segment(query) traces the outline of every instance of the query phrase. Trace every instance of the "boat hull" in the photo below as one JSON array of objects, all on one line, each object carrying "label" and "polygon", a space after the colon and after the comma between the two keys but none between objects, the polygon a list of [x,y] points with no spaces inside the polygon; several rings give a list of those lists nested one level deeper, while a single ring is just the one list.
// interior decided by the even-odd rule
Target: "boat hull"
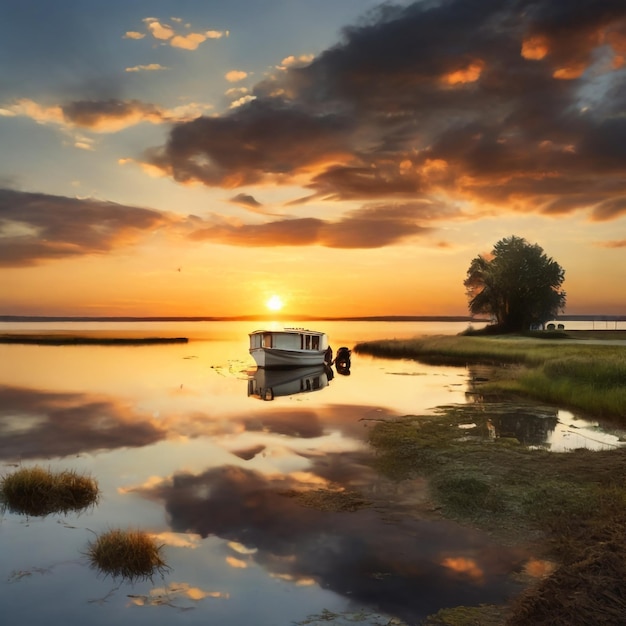
[{"label": "boat hull", "polygon": [[325,351],[316,351],[310,350],[304,351],[275,348],[261,348],[250,348],[250,354],[254,359],[258,367],[271,369],[293,368],[320,365],[324,364]]}]

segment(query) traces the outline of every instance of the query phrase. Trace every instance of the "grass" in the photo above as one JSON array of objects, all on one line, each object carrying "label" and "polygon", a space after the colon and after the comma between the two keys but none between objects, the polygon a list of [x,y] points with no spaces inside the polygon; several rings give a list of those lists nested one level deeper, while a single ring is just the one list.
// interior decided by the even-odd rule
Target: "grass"
[{"label": "grass", "polygon": [[92,566],[99,571],[114,578],[120,578],[132,582],[139,580],[151,580],[156,573],[162,574],[169,569],[161,555],[162,549],[150,535],[143,531],[137,530],[130,530],[112,529],[100,535],[87,546],[87,554]]},{"label": "grass", "polygon": [[97,503],[99,496],[99,488],[97,483],[94,479],[71,470],[56,472],[36,466],[28,468],[21,468],[10,474],[3,476],[0,480],[0,504],[3,509],[11,512],[33,516],[45,516],[56,513],[66,514],[70,512],[81,511]]},{"label": "grass", "polygon": [[521,337],[434,336],[404,340],[387,340],[359,343],[354,348],[355,352],[390,358],[410,358],[433,364],[451,364],[464,365],[476,363],[499,364],[515,364],[521,367],[502,368],[499,379],[481,387],[485,393],[517,393],[543,401],[581,410],[595,417],[616,418],[626,422],[626,346],[606,344],[588,344]]},{"label": "grass", "polygon": [[[626,613],[626,596],[623,583],[626,573],[626,448],[603,452],[580,450],[565,454],[556,454],[543,450],[532,450],[511,439],[489,439],[487,426],[488,404],[482,407],[449,407],[441,410],[441,415],[410,416],[377,423],[369,432],[369,440],[376,452],[376,465],[380,471],[396,480],[418,476],[428,477],[432,501],[443,516],[484,529],[510,545],[528,544],[543,558],[549,558],[560,564],[553,574],[532,586],[506,609],[508,625],[542,624],[573,625],[595,623],[618,624]],[[430,623],[492,623],[487,621],[463,621],[461,610],[457,620],[440,615]]]}]

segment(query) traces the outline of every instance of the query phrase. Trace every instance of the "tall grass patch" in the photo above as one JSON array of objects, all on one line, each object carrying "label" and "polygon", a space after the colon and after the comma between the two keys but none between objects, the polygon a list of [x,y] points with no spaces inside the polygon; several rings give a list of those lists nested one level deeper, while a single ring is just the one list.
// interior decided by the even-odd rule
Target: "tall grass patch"
[{"label": "tall grass patch", "polygon": [[626,347],[606,344],[591,344],[519,337],[430,336],[404,340],[387,340],[358,343],[354,348],[355,352],[381,357],[414,359],[431,364],[450,364],[464,366],[477,363],[502,364],[520,364],[519,368],[502,368],[498,379],[483,387],[483,392],[516,392],[541,400],[584,411],[592,416],[619,418],[626,421]]},{"label": "tall grass patch", "polygon": [[561,402],[568,406],[581,409],[587,413],[599,417],[626,417],[626,348],[623,355],[608,353],[602,357],[595,355],[590,357],[576,356],[569,356],[548,361],[539,368],[527,372],[519,378],[520,390],[537,398],[554,403]]},{"label": "tall grass patch", "polygon": [[15,513],[41,517],[57,513],[66,514],[70,512],[80,512],[96,504],[99,498],[100,493],[97,481],[89,476],[78,473],[72,470],[65,470],[56,472],[37,466],[28,468],[21,468],[16,471],[4,476],[0,480],[0,504],[3,509]]},{"label": "tall grass patch", "polygon": [[93,541],[88,544],[87,555],[93,568],[112,578],[119,578],[132,582],[139,580],[151,580],[156,573],[163,574],[169,569],[161,555],[162,545],[158,545],[152,536],[143,531],[135,530],[112,529],[100,535]]}]

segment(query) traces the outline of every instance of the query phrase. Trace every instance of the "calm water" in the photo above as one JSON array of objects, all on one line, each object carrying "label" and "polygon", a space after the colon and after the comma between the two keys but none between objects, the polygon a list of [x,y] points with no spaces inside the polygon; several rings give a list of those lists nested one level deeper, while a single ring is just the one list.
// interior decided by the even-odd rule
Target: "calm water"
[{"label": "calm water", "polygon": [[[532,557],[494,544],[487,536],[448,522],[430,521],[418,512],[426,488],[420,480],[393,486],[391,495],[397,514],[372,507],[349,513],[324,512],[303,506],[284,492],[334,486],[357,489],[372,500],[392,487],[368,468],[367,430],[373,421],[395,415],[430,413],[439,405],[466,403],[474,371],[452,367],[429,367],[415,362],[375,359],[353,354],[351,374],[308,383],[318,391],[280,395],[267,402],[255,397],[255,368],[247,350],[247,333],[258,328],[253,322],[177,324],[0,325],[0,332],[19,330],[94,330],[191,337],[191,343],[140,347],[0,345],[0,452],[3,475],[22,464],[85,471],[97,479],[104,494],[96,509],[77,515],[29,518],[5,512],[0,525],[0,599],[4,622],[19,624],[160,624],[281,625],[322,623],[325,610],[337,614],[336,624],[348,623],[360,612],[363,624],[387,624],[392,616],[412,624],[443,607],[504,601],[520,590],[511,575],[527,566]],[[164,577],[132,585],[108,579],[90,568],[83,551],[94,535],[114,527],[143,529],[159,537],[170,570]],[[599,442],[599,447],[618,445],[616,438],[564,411],[538,409],[524,422],[519,409],[506,411],[496,427],[531,444],[566,450],[568,436]],[[328,331],[333,349],[363,340],[462,331],[465,323],[315,323],[315,327]],[[286,381],[271,381],[277,390]]]}]

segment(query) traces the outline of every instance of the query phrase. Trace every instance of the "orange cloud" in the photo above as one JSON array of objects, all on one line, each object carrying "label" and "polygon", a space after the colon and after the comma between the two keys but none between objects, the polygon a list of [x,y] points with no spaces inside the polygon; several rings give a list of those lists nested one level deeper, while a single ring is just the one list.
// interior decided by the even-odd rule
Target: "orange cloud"
[{"label": "orange cloud", "polygon": [[0,230],[3,234],[0,250],[0,266],[18,267],[35,265],[50,260],[93,254],[102,254],[119,247],[130,245],[160,227],[173,223],[172,219],[161,212],[91,199],[81,199],[37,193],[28,193],[0,188]]},{"label": "orange cloud", "polygon": [[228,82],[238,82],[244,79],[249,75],[246,71],[233,70],[226,73],[225,77]]},{"label": "orange cloud", "polygon": [[206,36],[198,33],[191,33],[185,36],[177,35],[171,38],[170,44],[172,47],[184,49],[189,50],[196,50],[200,44],[204,42],[207,38]]},{"label": "orange cloud", "polygon": [[240,559],[238,559],[232,556],[227,556],[225,560],[226,560],[227,564],[234,568],[243,569],[247,568],[248,567],[248,563]]},{"label": "orange cloud", "polygon": [[456,70],[445,75],[441,79],[445,84],[452,85],[462,84],[476,82],[480,77],[484,68],[485,64],[483,60],[478,60],[471,63],[466,67],[461,69]]},{"label": "orange cloud", "polygon": [[522,57],[529,60],[542,60],[549,52],[548,42],[545,36],[538,35],[529,37],[523,40],[521,52]]},{"label": "orange cloud", "polygon": [[623,31],[615,30],[610,32],[606,35],[606,39],[612,48],[614,53],[614,56],[612,60],[612,69],[617,70],[623,67],[626,62],[626,27],[624,27]]},{"label": "orange cloud", "polygon": [[128,72],[151,71],[155,71],[164,70],[168,69],[168,68],[159,64],[153,63],[154,64],[140,65],[126,68],[125,71]]},{"label": "orange cloud", "polygon": [[[173,26],[162,24],[157,18],[150,17],[143,20],[150,33],[154,38],[175,48],[187,50],[196,50],[200,44],[209,39],[218,39],[229,36],[229,31],[208,30],[203,32],[188,32],[183,34],[177,33]],[[126,33],[125,38],[140,39],[144,37],[142,33],[131,32]],[[172,18],[170,19],[178,25],[183,21],[179,18]]]},{"label": "orange cloud", "polygon": [[146,24],[148,29],[154,38],[160,40],[167,40],[174,36],[174,32],[172,28],[166,25],[162,25],[157,19],[153,18],[147,18],[143,20]]},{"label": "orange cloud", "polygon": [[558,68],[553,73],[553,77],[557,79],[564,80],[571,80],[579,78],[582,76],[587,68],[587,64],[583,62],[575,62],[570,65]]},{"label": "orange cloud", "polygon": [[599,242],[596,244],[598,247],[602,247],[611,249],[626,248],[626,239],[618,240]]},{"label": "orange cloud", "polygon": [[292,55],[285,57],[277,67],[278,69],[283,70],[292,67],[300,67],[308,64],[314,59],[314,55],[310,54],[297,56]]}]

